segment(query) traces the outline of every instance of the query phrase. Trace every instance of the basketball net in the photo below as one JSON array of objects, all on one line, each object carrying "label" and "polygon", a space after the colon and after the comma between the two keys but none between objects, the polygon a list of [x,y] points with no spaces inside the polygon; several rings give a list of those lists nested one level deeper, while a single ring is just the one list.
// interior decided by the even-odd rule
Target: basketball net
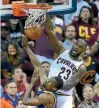
[{"label": "basketball net", "polygon": [[47,9],[28,9],[28,10],[24,8],[22,8],[22,12],[23,10],[28,16],[27,20],[25,22],[25,28],[29,27],[30,26],[37,26],[35,27],[40,26],[45,22],[46,18]]}]

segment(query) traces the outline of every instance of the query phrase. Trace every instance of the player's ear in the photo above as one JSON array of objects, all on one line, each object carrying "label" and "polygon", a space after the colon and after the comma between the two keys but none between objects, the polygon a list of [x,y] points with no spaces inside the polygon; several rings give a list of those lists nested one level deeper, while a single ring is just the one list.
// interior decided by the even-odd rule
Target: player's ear
[{"label": "player's ear", "polygon": [[55,91],[58,89],[55,87],[53,87],[52,90]]}]

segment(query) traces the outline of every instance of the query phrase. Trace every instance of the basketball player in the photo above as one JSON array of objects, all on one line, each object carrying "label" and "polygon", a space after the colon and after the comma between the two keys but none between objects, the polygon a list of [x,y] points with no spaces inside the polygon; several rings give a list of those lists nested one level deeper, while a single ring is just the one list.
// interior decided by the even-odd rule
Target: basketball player
[{"label": "basketball player", "polygon": [[[55,104],[55,101],[54,101],[52,93],[53,93],[52,91],[56,91],[58,88],[55,87],[55,82],[52,81],[55,81],[55,78],[59,79],[57,81],[57,83],[59,83],[61,82],[62,84],[62,81],[60,81],[59,77],[52,77],[49,81],[46,74],[45,73],[44,68],[43,70],[42,66],[38,60],[35,55],[31,50],[28,45],[28,44],[27,40],[28,41],[26,37],[23,37],[22,42],[22,44],[28,54],[33,65],[33,66],[39,70],[40,79],[42,79],[41,82],[41,84],[43,84],[42,90],[44,90],[51,91],[51,93],[49,92],[40,91],[40,92],[36,94],[40,96],[32,98],[30,98],[28,97],[31,90],[32,89],[34,82],[33,83],[33,84],[31,84],[25,95],[23,102],[24,104],[28,105],[32,105],[39,106],[39,108],[45,108],[44,105],[48,108],[53,108],[52,106]],[[70,78],[67,82],[65,82],[63,90],[64,89],[68,90],[70,89],[78,82],[79,82],[80,77],[84,74],[84,70],[80,71],[77,72],[79,73],[77,73]],[[55,93],[54,96],[57,97],[57,94],[54,92]],[[54,108],[57,108],[56,105]],[[61,95],[65,95],[65,96],[67,95],[63,94]],[[35,78],[34,76],[33,80]],[[40,105],[43,104],[43,106]],[[52,105],[50,106],[47,105]],[[84,69],[83,67],[82,69]],[[61,84],[57,84],[59,85]],[[70,108],[69,106],[68,108]]]},{"label": "basketball player", "polygon": [[[48,77],[53,77],[57,76],[62,78],[64,82],[64,87],[60,90],[58,91],[60,92],[65,95],[63,96],[58,96],[58,101],[57,108],[72,108],[72,90],[73,89],[69,90],[73,85],[75,86],[80,80],[82,76],[81,74],[83,74],[84,75],[86,71],[86,67],[84,66],[80,56],[86,49],[87,44],[86,43],[83,39],[78,39],[74,44],[71,50],[71,51],[65,49],[62,44],[56,37],[54,32],[53,31],[53,27],[51,23],[50,17],[48,15],[44,25],[45,27],[45,32],[46,32],[50,43],[56,55],[56,58],[52,63]],[[69,82],[67,85],[68,80]],[[74,77],[71,77],[72,76]],[[67,90],[69,91],[66,91]]]},{"label": "basketball player", "polygon": [[34,71],[31,81],[31,82],[28,89],[25,94],[24,98],[23,99],[23,104],[28,105],[34,106],[38,106],[38,108],[56,108],[56,101],[57,93],[54,91],[56,91],[61,88],[62,88],[63,84],[63,80],[61,78],[57,77],[53,77],[51,78],[47,81],[46,82],[44,85],[44,90],[47,90],[45,91],[41,91],[37,93],[37,95],[31,98],[32,97],[29,97],[31,91],[33,86],[38,79],[38,75],[37,71],[38,70]]},{"label": "basketball player", "polygon": [[[67,61],[67,60],[65,60],[63,61],[64,62],[64,64],[62,64],[63,66],[67,64],[67,73],[64,74],[63,72],[64,72],[64,67],[60,70],[63,71],[63,72],[61,72],[59,71],[59,75],[57,75],[57,70],[56,70],[56,72],[53,70],[53,75],[52,76],[55,76],[55,75],[61,77],[62,76],[62,73],[63,73],[64,76],[62,78],[64,81],[65,84],[64,84],[63,90],[60,91],[63,93],[62,96],[58,96],[58,99],[62,98],[60,101],[61,103],[58,102],[61,105],[63,104],[63,106],[62,107],[59,107],[59,105],[57,107],[59,107],[59,108],[66,108],[66,106],[70,108],[72,108],[72,101],[71,100],[72,100],[72,97],[70,96],[69,95],[72,95],[72,93],[70,93],[70,91],[69,91],[69,94],[67,94],[66,90],[68,90],[70,89],[76,85],[76,83],[78,83],[82,76],[83,76],[85,73],[86,72],[86,68],[82,65],[82,66],[79,66],[81,64],[83,63],[80,60],[78,56],[76,57],[76,53],[77,53],[77,55],[79,55],[79,53],[80,53],[84,51],[84,48],[86,47],[86,44],[85,41],[84,41],[80,39],[80,40],[77,41],[77,43],[75,43],[75,46],[74,45],[70,54],[74,54],[69,57],[69,55],[66,55],[67,58],[71,59],[71,61]],[[44,84],[45,82],[49,78],[47,78],[46,74],[39,61],[38,61],[38,59],[36,58],[35,54],[31,50],[29,47],[27,43],[27,38],[26,37],[23,38],[23,43],[22,43],[27,53],[27,52],[34,67],[38,68],[40,72],[39,73],[40,75],[41,84]],[[76,70],[76,66],[78,66],[79,67],[79,70],[78,71]],[[62,63],[62,60],[60,58],[59,61],[57,61],[59,63],[61,61],[61,63]],[[70,79],[65,81],[66,78],[69,79]],[[68,78],[68,77],[73,76],[71,78]],[[67,103],[65,106],[64,103]],[[76,46],[79,45],[79,47]],[[73,60],[73,58],[76,60]],[[67,99],[67,100],[64,100],[64,99]],[[68,102],[70,101],[71,103]],[[73,55],[75,55],[74,57]],[[72,59],[70,57],[72,57]],[[73,72],[71,73],[71,71]],[[78,72],[76,73],[76,71]],[[64,92],[62,92],[62,91],[64,91]],[[66,53],[66,50],[65,53]],[[68,54],[69,54],[69,51]],[[65,57],[64,55],[63,56]],[[54,65],[54,62],[53,62]],[[57,69],[58,67],[56,68]],[[66,92],[66,95],[65,92]],[[66,105],[69,104],[69,105]],[[76,45],[76,44],[78,44]],[[75,62],[73,63],[73,62]],[[76,63],[74,64],[74,63]],[[75,65],[76,64],[76,66]],[[70,68],[69,67],[70,66]],[[71,68],[73,68],[71,69]],[[54,75],[54,74],[56,74]],[[69,76],[69,75],[71,75]],[[80,43],[81,42],[81,43]],[[77,48],[76,47],[77,47]],[[81,48],[80,48],[81,47]],[[83,50],[83,51],[82,51]],[[72,56],[73,56],[73,57]],[[65,58],[64,58],[65,59]],[[72,63],[71,63],[72,62]],[[52,67],[52,66],[51,66]],[[51,69],[51,68],[50,68]],[[70,70],[69,69],[70,69]],[[50,71],[51,72],[51,71]],[[75,73],[76,73],[76,74]],[[73,75],[72,75],[73,74]],[[68,95],[68,96],[67,96]],[[62,102],[63,101],[63,102]],[[70,106],[71,105],[71,106]]]}]

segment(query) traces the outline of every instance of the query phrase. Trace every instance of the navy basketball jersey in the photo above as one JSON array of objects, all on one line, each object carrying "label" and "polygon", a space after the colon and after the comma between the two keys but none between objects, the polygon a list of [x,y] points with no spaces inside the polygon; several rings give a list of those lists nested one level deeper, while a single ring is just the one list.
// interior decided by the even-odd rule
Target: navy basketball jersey
[{"label": "navy basketball jersey", "polygon": [[[57,97],[57,93],[55,92],[43,91],[38,91],[37,94],[38,97],[39,95],[44,93],[48,93],[52,95],[53,95],[55,102],[54,106],[52,107],[55,108],[56,108],[56,105],[57,101],[56,103]],[[38,108],[46,108],[43,104],[41,105],[39,105]]]}]

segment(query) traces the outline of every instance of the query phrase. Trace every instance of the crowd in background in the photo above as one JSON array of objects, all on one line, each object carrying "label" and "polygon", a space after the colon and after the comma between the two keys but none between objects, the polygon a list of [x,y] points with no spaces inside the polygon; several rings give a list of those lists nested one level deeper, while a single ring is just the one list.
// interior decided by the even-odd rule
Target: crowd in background
[{"label": "crowd in background", "polygon": [[[79,84],[78,83],[75,87],[73,95],[73,102],[74,108],[91,108],[90,105],[86,104],[84,100],[86,100],[86,102],[89,97],[97,104],[97,106],[92,108],[99,108],[99,0],[77,0],[77,8],[76,12],[69,14],[63,15],[51,16],[52,23],[54,27],[54,30],[58,39],[61,41],[66,49],[70,50],[77,39],[82,38],[86,40],[87,42],[87,47],[86,51],[83,55],[82,53],[82,58],[84,63],[87,68],[88,74],[86,74],[85,78],[82,79]],[[14,81],[9,83],[11,83],[16,87],[14,88],[18,88],[18,92],[17,90],[15,94],[16,98],[15,102],[14,100],[13,102],[13,106],[17,106],[17,108],[24,108],[29,106],[20,105],[22,104],[22,97],[23,97],[25,92],[29,85],[32,74],[33,74],[34,68],[26,52],[22,46],[21,42],[22,40],[22,34],[24,34],[24,29],[26,18],[26,17],[21,19],[17,19],[1,20],[0,24],[1,28],[1,83],[0,87],[1,97],[3,97],[6,93],[6,91],[10,95],[12,91],[7,91],[8,89],[8,82],[13,80]],[[46,35],[47,35],[43,29],[40,37],[36,40],[30,41],[32,40],[27,40],[29,41],[28,43],[31,49],[36,55],[42,66],[47,74],[48,76],[49,69],[51,64],[55,57],[55,54],[53,50],[50,45]],[[38,80],[33,89],[36,93],[40,84],[40,81]],[[20,97],[21,97],[18,101],[18,105],[16,101],[19,96]],[[89,79],[87,79],[86,75],[89,75]],[[98,48],[97,46],[95,47],[96,44],[98,44]],[[8,96],[5,97],[8,98]]]}]

